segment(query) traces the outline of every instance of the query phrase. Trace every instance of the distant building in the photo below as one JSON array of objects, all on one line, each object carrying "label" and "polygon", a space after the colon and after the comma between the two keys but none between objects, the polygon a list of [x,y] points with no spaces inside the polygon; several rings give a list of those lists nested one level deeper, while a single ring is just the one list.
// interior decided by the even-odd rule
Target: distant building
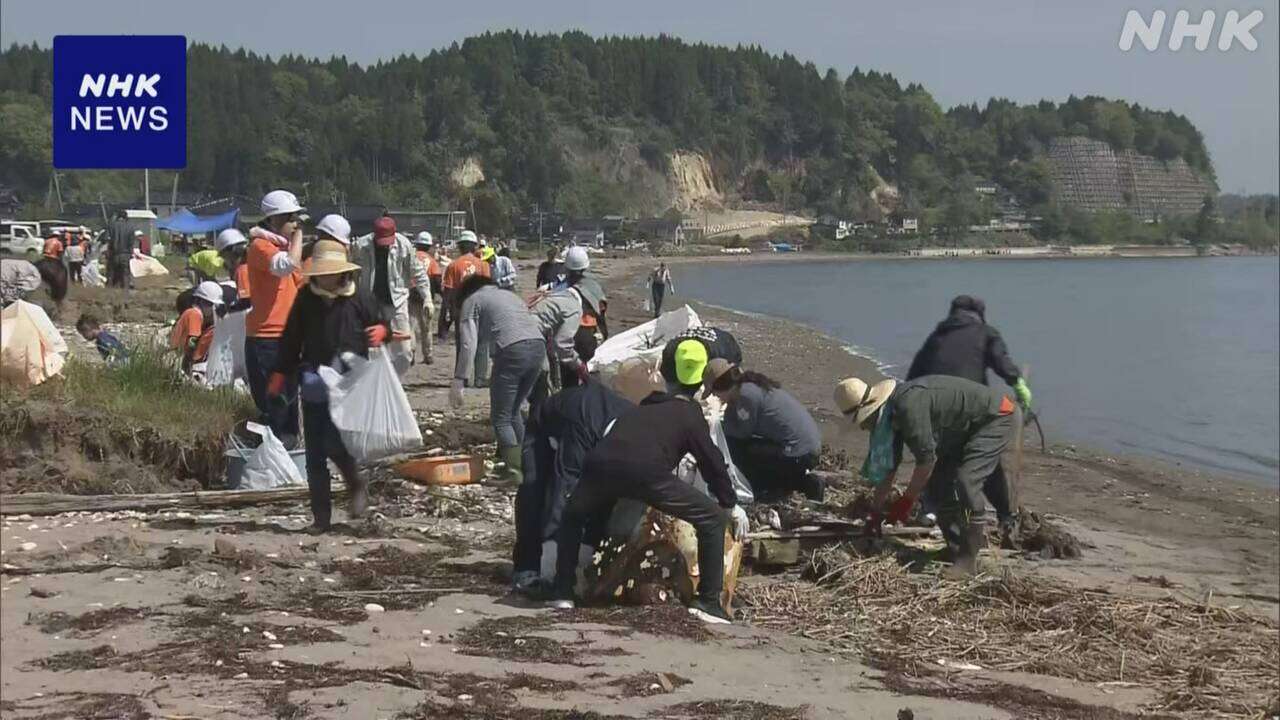
[{"label": "distant building", "polygon": [[918,232],[919,228],[919,223],[918,218],[912,217],[902,217],[900,228],[902,232]]},{"label": "distant building", "polygon": [[679,246],[685,243],[685,234],[683,225],[680,220],[661,218],[649,218],[636,221],[633,226],[638,237],[642,239],[669,243]]}]

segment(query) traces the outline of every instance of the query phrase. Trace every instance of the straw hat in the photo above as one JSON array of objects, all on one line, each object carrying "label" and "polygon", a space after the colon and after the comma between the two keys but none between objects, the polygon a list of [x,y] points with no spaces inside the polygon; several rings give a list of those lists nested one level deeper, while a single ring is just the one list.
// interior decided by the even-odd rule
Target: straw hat
[{"label": "straw hat", "polygon": [[360,266],[350,262],[348,258],[346,246],[335,240],[317,240],[314,246],[314,251],[310,259],[310,266],[304,270],[303,275],[309,277],[314,276],[339,274],[361,270]]},{"label": "straw hat", "polygon": [[850,377],[838,383],[834,392],[834,403],[844,416],[852,418],[855,424],[860,424],[882,407],[895,390],[898,381],[891,379],[886,379],[870,386],[861,379]]},{"label": "straw hat", "polygon": [[724,376],[738,367],[722,357],[709,360],[703,374],[703,380],[704,390],[702,394],[703,398],[709,397],[715,389],[716,383]]}]

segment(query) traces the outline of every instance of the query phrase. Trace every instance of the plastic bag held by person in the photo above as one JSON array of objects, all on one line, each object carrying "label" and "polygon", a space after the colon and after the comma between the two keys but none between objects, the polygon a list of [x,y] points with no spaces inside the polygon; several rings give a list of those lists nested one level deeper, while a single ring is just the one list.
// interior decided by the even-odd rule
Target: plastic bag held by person
[{"label": "plastic bag held by person", "polygon": [[233,384],[237,378],[246,378],[243,349],[245,344],[246,327],[245,322],[247,310],[235,313],[230,313],[217,321],[207,360],[205,376],[207,386],[216,387]]},{"label": "plastic bag held by person", "polygon": [[256,432],[262,437],[262,443],[247,457],[238,489],[264,490],[291,485],[302,485],[305,481],[299,469],[283,444],[268,427],[249,422],[246,427],[251,431]]},{"label": "plastic bag held by person", "polygon": [[329,407],[331,417],[351,455],[359,462],[366,462],[421,447],[423,442],[421,433],[397,374],[386,351],[375,347],[367,361],[350,355],[346,360],[352,369],[341,375],[329,367],[320,368],[319,373],[329,387]]},{"label": "plastic bag held by person", "polygon": [[140,254],[135,254],[129,261],[131,275],[136,278],[151,276],[160,276],[169,274],[168,269],[158,260],[154,257]]}]

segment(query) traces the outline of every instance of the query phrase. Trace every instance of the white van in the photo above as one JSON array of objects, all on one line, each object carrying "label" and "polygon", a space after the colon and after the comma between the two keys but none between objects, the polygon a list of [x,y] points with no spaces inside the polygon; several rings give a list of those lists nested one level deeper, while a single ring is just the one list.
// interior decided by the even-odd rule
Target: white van
[{"label": "white van", "polygon": [[38,260],[43,251],[44,241],[40,235],[39,223],[33,222],[2,220],[0,224],[0,254],[22,257],[30,261]]}]

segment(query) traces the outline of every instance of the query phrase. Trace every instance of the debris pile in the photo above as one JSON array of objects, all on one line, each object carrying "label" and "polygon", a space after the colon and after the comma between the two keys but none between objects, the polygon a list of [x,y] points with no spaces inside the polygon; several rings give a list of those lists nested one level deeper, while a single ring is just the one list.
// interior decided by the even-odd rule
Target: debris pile
[{"label": "debris pile", "polygon": [[788,580],[741,588],[753,624],[781,629],[866,654],[883,669],[914,677],[958,668],[1029,672],[1091,682],[1136,683],[1155,688],[1160,695],[1151,710],[1254,717],[1275,704],[1280,688],[1280,631],[1275,620],[1174,596],[1154,600],[1119,596],[1102,589],[1083,589],[1044,577],[1016,575],[1010,572],[983,574],[961,582],[940,581],[935,575],[911,573],[890,556],[859,557],[849,544],[815,552],[808,570],[809,580]]}]

